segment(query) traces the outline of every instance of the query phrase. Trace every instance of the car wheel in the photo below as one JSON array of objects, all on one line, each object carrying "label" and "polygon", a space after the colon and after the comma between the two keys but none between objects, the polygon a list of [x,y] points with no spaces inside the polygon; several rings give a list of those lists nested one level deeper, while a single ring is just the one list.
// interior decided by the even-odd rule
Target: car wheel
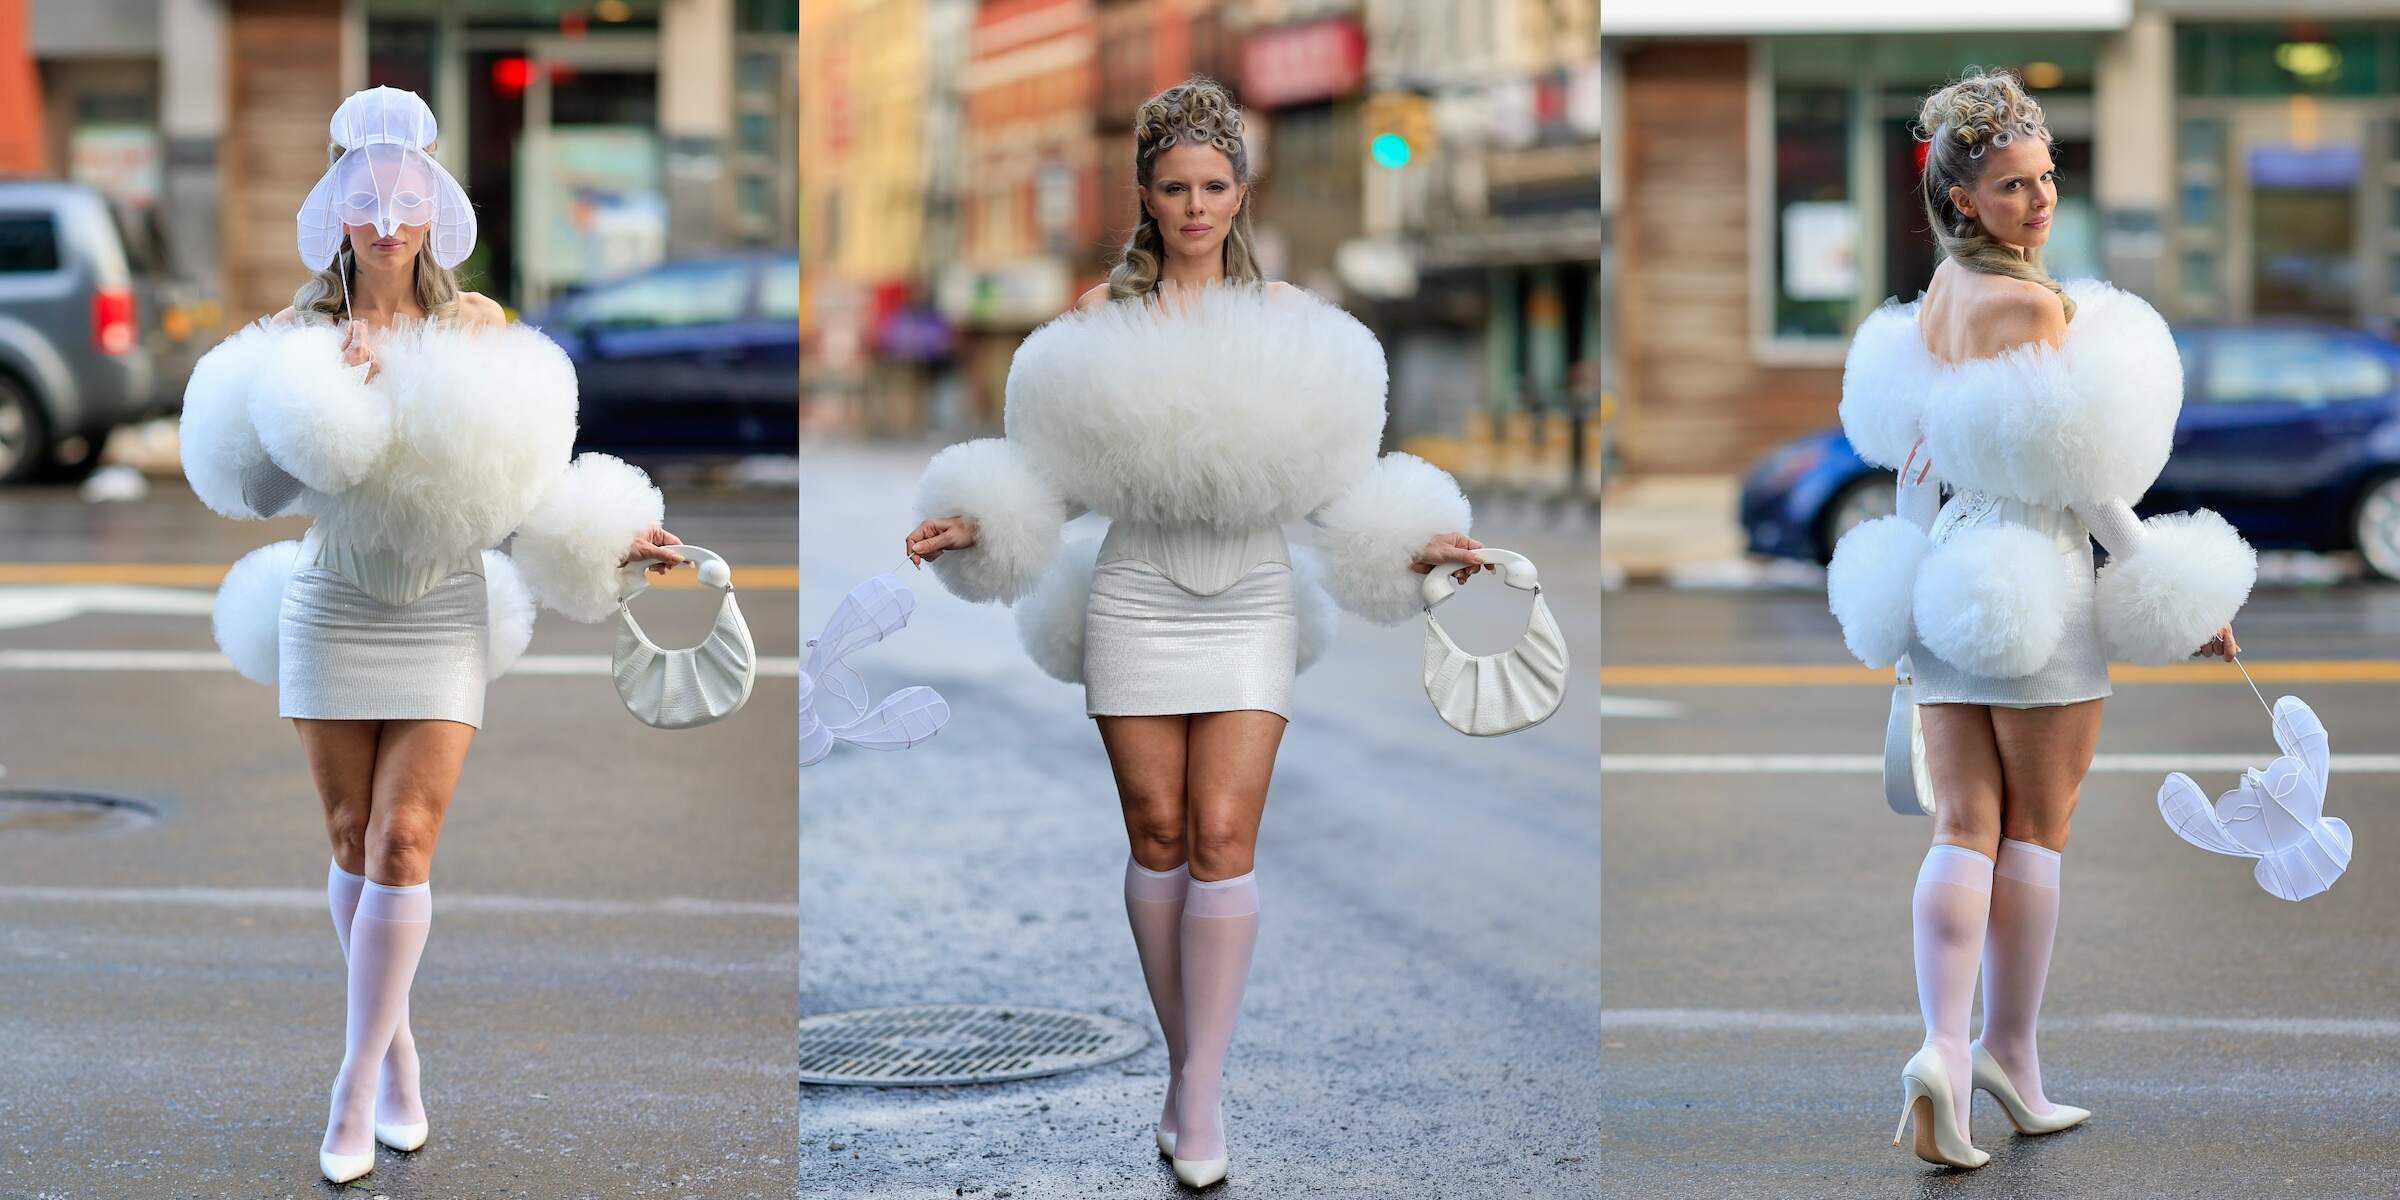
[{"label": "car wheel", "polygon": [[48,454],[48,420],[39,402],[29,390],[4,375],[0,375],[0,485],[19,484],[32,479],[40,470]]},{"label": "car wheel", "polygon": [[2400,580],[2400,474],[2386,474],[2369,483],[2353,511],[2352,534],[2363,559],[2374,574],[2386,580]]},{"label": "car wheel", "polygon": [[1875,518],[1894,514],[1896,501],[1893,477],[1880,474],[1869,474],[1844,485],[1827,506],[1821,523],[1817,557],[1821,565],[1830,563],[1834,548],[1842,536],[1858,525]]}]

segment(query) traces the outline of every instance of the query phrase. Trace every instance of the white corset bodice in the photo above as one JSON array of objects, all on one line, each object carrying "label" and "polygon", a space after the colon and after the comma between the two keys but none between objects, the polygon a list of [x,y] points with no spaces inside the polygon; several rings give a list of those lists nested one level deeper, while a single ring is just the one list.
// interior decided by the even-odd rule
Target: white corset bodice
[{"label": "white corset bodice", "polygon": [[1098,551],[1100,564],[1129,558],[1147,563],[1183,589],[1201,596],[1222,592],[1264,563],[1290,564],[1290,553],[1282,528],[1276,525],[1230,531],[1199,524],[1158,524],[1113,520]]}]

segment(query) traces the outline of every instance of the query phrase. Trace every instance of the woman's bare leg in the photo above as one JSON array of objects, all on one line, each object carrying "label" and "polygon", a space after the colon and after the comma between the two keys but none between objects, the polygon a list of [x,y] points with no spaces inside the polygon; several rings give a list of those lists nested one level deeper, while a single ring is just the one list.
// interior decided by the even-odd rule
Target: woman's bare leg
[{"label": "woman's bare leg", "polygon": [[2032,1112],[2045,1114],[2054,1108],[2042,1089],[2035,1027],[2049,966],[2059,910],[2061,861],[2071,818],[2097,745],[2103,701],[2095,700],[2071,705],[1993,710],[1993,721],[2004,780],[2004,803],[1990,909],[1990,926],[1983,957],[1984,1021],[1980,1039]]},{"label": "woman's bare leg", "polygon": [[383,723],[376,721],[293,719],[321,804],[333,859],[345,871],[355,875],[365,874],[365,850],[377,751]]},{"label": "woman's bare leg", "polygon": [[1176,1099],[1185,1055],[1183,1007],[1179,939],[1187,883],[1184,780],[1189,719],[1181,715],[1095,718],[1116,780],[1131,852],[1123,880],[1126,910],[1146,984],[1169,1056],[1169,1080],[1156,1125],[1161,1149],[1169,1147],[1178,1127],[1175,1120]]},{"label": "woman's bare leg", "polygon": [[1917,987],[1925,1032],[1922,1053],[1935,1054],[1949,1082],[1952,1115],[1960,1132],[1967,1129],[1973,1091],[1968,1037],[1978,965],[1986,941],[1994,853],[1998,845],[2003,779],[1993,731],[1993,710],[1983,705],[1936,704],[1919,706],[1936,800],[1934,842],[1920,868],[1912,898],[1912,930]]}]

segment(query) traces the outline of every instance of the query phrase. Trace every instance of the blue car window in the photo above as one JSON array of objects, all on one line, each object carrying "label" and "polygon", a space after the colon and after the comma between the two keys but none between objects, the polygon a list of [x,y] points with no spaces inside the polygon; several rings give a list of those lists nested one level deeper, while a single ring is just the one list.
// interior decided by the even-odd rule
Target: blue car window
[{"label": "blue car window", "polygon": [[60,268],[61,260],[53,219],[46,213],[13,213],[0,213],[0,273],[30,273],[55,271]]},{"label": "blue car window", "polygon": [[2314,407],[2386,395],[2392,384],[2391,369],[2383,358],[2367,348],[2325,332],[2305,330],[2221,331],[2208,345],[2203,399],[2210,403],[2270,403]]},{"label": "blue car window", "polygon": [[800,272],[797,258],[769,262],[762,271],[759,307],[762,319],[798,321],[799,315]]},{"label": "blue car window", "polygon": [[577,301],[575,320],[580,324],[611,330],[670,328],[729,323],[741,319],[749,278],[748,263],[739,261],[672,264],[594,291]]}]

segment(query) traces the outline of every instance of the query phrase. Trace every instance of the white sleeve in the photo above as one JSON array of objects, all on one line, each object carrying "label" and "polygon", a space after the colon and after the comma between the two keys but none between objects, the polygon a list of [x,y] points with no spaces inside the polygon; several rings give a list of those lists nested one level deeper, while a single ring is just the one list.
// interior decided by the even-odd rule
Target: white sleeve
[{"label": "white sleeve", "polygon": [[2186,660],[2231,621],[2244,602],[2256,577],[2256,554],[2223,517],[2209,510],[2167,513],[2141,521],[2122,497],[2069,506],[2111,556],[2097,579],[2096,604],[2101,634],[2110,651],[2123,660],[2152,665]]},{"label": "white sleeve", "polygon": [[1895,509],[1898,514],[1922,531],[1930,533],[1942,504],[1940,481],[1927,473],[1921,479],[1915,478],[1920,473],[1912,467],[1897,483]]},{"label": "white sleeve", "polygon": [[2121,498],[2113,498],[2103,503],[2089,503],[2070,506],[2072,511],[2114,560],[2130,558],[2140,550],[2145,538],[2142,522],[2128,503]]}]

